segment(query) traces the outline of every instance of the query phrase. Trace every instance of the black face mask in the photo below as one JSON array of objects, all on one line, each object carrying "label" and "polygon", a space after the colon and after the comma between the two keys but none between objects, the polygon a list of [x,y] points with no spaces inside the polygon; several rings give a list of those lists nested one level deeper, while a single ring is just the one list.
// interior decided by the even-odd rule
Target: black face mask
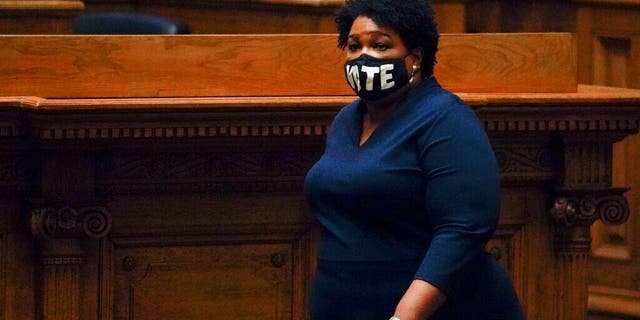
[{"label": "black face mask", "polygon": [[347,82],[358,96],[364,100],[373,101],[382,99],[402,88],[409,83],[409,76],[407,73],[404,58],[398,59],[381,59],[375,58],[366,54],[363,54],[356,59],[345,62],[345,74]]}]

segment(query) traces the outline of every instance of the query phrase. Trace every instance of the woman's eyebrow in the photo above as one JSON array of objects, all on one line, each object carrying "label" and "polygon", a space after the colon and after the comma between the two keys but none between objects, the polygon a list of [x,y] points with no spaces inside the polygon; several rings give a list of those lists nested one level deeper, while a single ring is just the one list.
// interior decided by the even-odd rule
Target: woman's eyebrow
[{"label": "woman's eyebrow", "polygon": [[[381,31],[367,31],[363,33],[366,35],[378,37],[384,36],[383,37],[391,38],[393,37],[389,34]],[[360,34],[351,34],[347,37],[349,38],[352,38],[356,40],[360,38]]]}]

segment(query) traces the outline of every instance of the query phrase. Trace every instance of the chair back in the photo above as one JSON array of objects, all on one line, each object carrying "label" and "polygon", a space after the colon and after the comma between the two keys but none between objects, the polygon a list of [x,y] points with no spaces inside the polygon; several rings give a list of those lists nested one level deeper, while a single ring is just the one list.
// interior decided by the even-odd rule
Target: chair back
[{"label": "chair back", "polygon": [[186,23],[156,16],[139,14],[123,13],[100,13],[96,14],[83,14],[76,17],[73,22],[73,34],[97,34],[101,35],[114,34],[126,35],[127,34],[190,34],[190,28]]}]

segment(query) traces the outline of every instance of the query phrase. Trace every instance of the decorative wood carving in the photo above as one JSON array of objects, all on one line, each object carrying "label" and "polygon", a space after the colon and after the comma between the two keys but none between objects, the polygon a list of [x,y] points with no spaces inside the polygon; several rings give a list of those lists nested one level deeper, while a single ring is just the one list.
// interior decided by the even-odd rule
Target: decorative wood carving
[{"label": "decorative wood carving", "polygon": [[628,190],[624,188],[608,188],[606,189],[569,189],[557,190],[551,210],[551,214],[557,225],[555,237],[555,244],[559,261],[559,272],[556,277],[561,284],[561,299],[559,308],[563,319],[585,319],[587,315],[587,281],[575,281],[576,277],[581,278],[586,276],[591,242],[590,227],[593,222],[599,219],[608,224],[617,224],[624,223],[629,215],[629,208],[624,193]]},{"label": "decorative wood carving", "polygon": [[85,260],[85,253],[80,247],[79,238],[89,238],[98,239],[107,235],[111,228],[111,217],[109,212],[105,207],[97,206],[84,206],[78,207],[64,206],[60,207],[48,206],[41,206],[31,210],[31,228],[33,235],[42,240],[44,248],[42,258],[44,270],[43,289],[43,311],[42,317],[46,320],[80,320],[80,273],[81,267]]},{"label": "decorative wood carving", "polygon": [[58,207],[40,207],[31,210],[31,229],[34,236],[47,240],[51,240],[57,238],[72,238],[87,237],[96,239],[101,238],[107,235],[111,228],[111,217],[108,211],[105,207],[95,206],[82,207],[76,208],[68,206]]},{"label": "decorative wood carving", "polygon": [[629,216],[629,208],[624,193],[629,189],[623,188],[609,188],[611,189],[558,190],[551,210],[551,214],[561,230],[557,235],[557,244],[559,252],[573,254],[588,255],[591,240],[589,228],[593,222],[599,219],[605,223],[611,225],[624,223]]},{"label": "decorative wood carving", "polygon": [[499,144],[494,147],[494,151],[499,164],[502,179],[508,181],[547,181],[553,179],[554,169],[551,156],[551,150],[547,147],[543,145],[537,145],[527,146],[526,144],[508,145]]},{"label": "decorative wood carving", "polygon": [[611,225],[624,223],[629,216],[629,208],[624,194],[629,188],[612,188],[600,190],[560,190],[556,192],[557,196],[552,213],[557,222],[564,227],[568,227],[589,225],[598,219],[602,220],[605,224]]},{"label": "decorative wood carving", "polygon": [[98,192],[105,194],[142,193],[189,192],[237,191],[241,192],[260,191],[266,192],[285,191],[301,191],[303,178],[306,172],[317,159],[319,154],[298,146],[293,141],[291,146],[261,151],[257,148],[251,148],[251,143],[246,144],[243,150],[236,150],[231,146],[227,149],[221,146],[211,149],[220,151],[206,153],[202,152],[159,152],[155,153],[117,152],[99,157],[97,182]]}]

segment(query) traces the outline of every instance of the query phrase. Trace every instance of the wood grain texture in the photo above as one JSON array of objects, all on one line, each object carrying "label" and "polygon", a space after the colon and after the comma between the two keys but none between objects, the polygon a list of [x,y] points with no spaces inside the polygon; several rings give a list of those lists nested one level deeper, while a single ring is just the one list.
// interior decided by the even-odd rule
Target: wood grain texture
[{"label": "wood grain texture", "polygon": [[[257,244],[255,245],[205,245],[184,247],[180,246],[156,248],[148,247],[119,249],[116,253],[116,261],[134,261],[136,266],[130,267],[126,264],[115,273],[114,297],[115,301],[114,319],[212,319],[221,318],[244,319],[269,319],[278,320],[291,319],[292,301],[292,256],[291,247],[285,244]],[[283,257],[281,261],[274,257]]]},{"label": "wood grain texture", "polygon": [[[116,97],[212,97],[353,95],[342,77],[343,54],[336,46],[335,35],[207,35],[196,36],[0,36],[0,96],[37,96],[49,98]],[[575,46],[572,36],[567,34],[451,34],[442,36],[436,75],[444,86],[456,92],[576,92],[576,76]]]},{"label": "wood grain texture", "polygon": [[0,10],[25,10],[36,11],[59,10],[80,10],[84,9],[84,5],[83,1],[71,0],[20,0],[16,1],[6,0],[0,0]]},{"label": "wood grain texture", "polygon": [[457,92],[499,92],[504,93],[527,92],[576,92],[577,78],[575,42],[571,34],[495,34],[451,35],[442,39],[436,69],[436,75],[445,87]]}]

